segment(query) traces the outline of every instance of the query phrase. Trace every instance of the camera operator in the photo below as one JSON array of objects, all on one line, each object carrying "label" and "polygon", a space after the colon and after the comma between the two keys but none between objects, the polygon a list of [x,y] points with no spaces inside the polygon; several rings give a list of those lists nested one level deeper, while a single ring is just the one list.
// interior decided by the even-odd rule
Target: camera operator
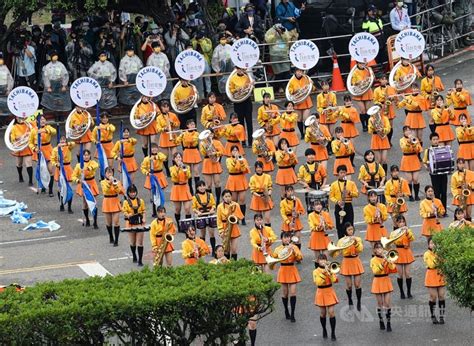
[{"label": "camera operator", "polygon": [[93,52],[92,47],[79,35],[75,32],[72,32],[70,36],[71,40],[66,47],[66,51],[68,59],[67,64],[68,68],[71,73],[72,80],[75,80],[80,77],[87,76],[87,69],[91,66],[92,62],[92,58]]},{"label": "camera operator", "polygon": [[163,33],[163,28],[154,23],[149,24],[150,31],[144,33],[145,40],[141,47],[141,50],[143,53],[144,58],[143,61],[146,61],[153,52],[152,44],[156,42],[160,45],[161,51],[165,51],[165,47],[163,43],[164,39],[162,35]]},{"label": "camera operator", "polygon": [[142,51],[138,48],[142,46],[143,40],[143,34],[146,29],[148,22],[146,22],[146,26],[142,16],[136,16],[134,23],[130,22],[125,23],[123,27],[120,39],[120,57],[126,54],[126,47],[134,47],[134,49],[138,49],[137,54],[140,59],[144,58],[143,57]]},{"label": "camera operator", "polygon": [[0,52],[0,114],[8,114],[9,112],[7,105],[7,97],[10,92],[13,88],[14,83],[13,78],[8,68],[4,62],[3,54],[4,53]]},{"label": "camera operator", "polygon": [[29,44],[26,31],[22,30],[14,35],[13,41],[10,44],[10,48],[13,55],[14,56],[13,61],[15,80],[17,86],[27,86],[35,89],[36,74],[35,76],[35,61],[36,63],[35,49]]}]

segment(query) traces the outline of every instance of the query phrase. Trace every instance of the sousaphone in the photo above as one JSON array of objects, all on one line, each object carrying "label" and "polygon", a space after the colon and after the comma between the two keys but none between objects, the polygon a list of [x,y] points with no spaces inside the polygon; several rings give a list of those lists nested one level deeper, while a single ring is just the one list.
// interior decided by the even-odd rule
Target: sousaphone
[{"label": "sousaphone", "polygon": [[9,124],[5,132],[4,139],[7,148],[12,151],[15,152],[19,152],[23,150],[28,146],[30,134],[31,133],[32,125],[26,120],[28,119],[24,119],[24,121],[28,128],[28,131],[14,142],[11,141],[11,132],[15,123],[15,119],[13,119]]},{"label": "sousaphone", "polygon": [[153,110],[154,111],[143,114],[136,114],[139,103],[140,105],[141,99],[139,99],[134,105],[131,110],[130,113],[129,119],[131,124],[134,128],[138,130],[146,128],[148,126],[154,121],[157,114],[157,107],[155,103],[150,100],[149,102],[153,105]]},{"label": "sousaphone", "polygon": [[69,114],[66,120],[65,128],[66,130],[66,137],[73,140],[78,140],[86,134],[86,133],[90,128],[92,124],[92,117],[90,113],[86,110],[84,109],[81,111],[87,115],[87,120],[83,123],[73,128],[71,123],[73,115],[78,112],[76,108],[74,108]]},{"label": "sousaphone", "polygon": [[352,82],[355,71],[358,69],[358,65],[356,63],[351,70],[347,78],[346,85],[349,92],[354,96],[358,96],[362,95],[368,91],[371,87],[375,79],[374,71],[369,66],[364,66],[364,69],[368,71],[369,76],[364,79],[356,84]]},{"label": "sousaphone", "polygon": [[402,66],[402,64],[401,59],[392,69],[389,75],[389,84],[398,92],[405,90],[412,85],[415,81],[417,77],[416,72],[416,67],[411,63],[409,63],[411,72],[407,74],[400,77],[400,79],[396,80],[395,77],[397,74],[398,69]]},{"label": "sousaphone", "polygon": [[312,80],[308,75],[304,74],[302,77],[305,81],[305,86],[299,89],[292,93],[290,93],[289,88],[290,83],[295,77],[296,79],[295,75],[292,76],[286,86],[285,91],[285,95],[288,101],[290,101],[296,104],[302,103],[310,94],[312,90],[313,86],[313,82]]},{"label": "sousaphone", "polygon": [[230,101],[234,103],[240,103],[244,101],[250,97],[252,93],[254,86],[254,81],[251,75],[245,71],[244,72],[247,78],[247,81],[245,85],[236,90],[232,93],[230,89],[230,84],[231,80],[235,77],[237,73],[236,68],[230,75],[226,82],[225,91],[226,89],[226,94]]},{"label": "sousaphone", "polygon": [[192,110],[196,104],[198,100],[199,96],[197,88],[193,84],[188,81],[189,86],[192,87],[193,91],[191,95],[187,99],[176,102],[175,95],[177,88],[181,87],[182,81],[181,83],[181,79],[173,88],[170,96],[170,102],[172,107],[175,112],[179,114],[183,114],[188,112]]}]

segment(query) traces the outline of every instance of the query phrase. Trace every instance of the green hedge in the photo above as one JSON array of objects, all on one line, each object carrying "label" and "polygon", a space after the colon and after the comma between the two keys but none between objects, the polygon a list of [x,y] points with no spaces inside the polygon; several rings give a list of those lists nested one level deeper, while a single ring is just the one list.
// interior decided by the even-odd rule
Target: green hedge
[{"label": "green hedge", "polygon": [[227,265],[211,265],[203,263],[194,266],[148,269],[111,277],[40,283],[20,293],[11,288],[0,294],[0,343],[11,344],[102,344],[112,337],[117,337],[123,342],[129,344],[164,344],[166,339],[171,339],[173,344],[188,345],[199,336],[206,344],[225,344],[239,337],[244,337],[248,318],[252,315],[251,311],[261,315],[271,312],[273,307],[273,296],[278,287],[269,275],[256,272],[252,262],[241,260]]},{"label": "green hedge", "polygon": [[461,229],[447,229],[434,235],[433,239],[436,245],[435,251],[439,257],[439,269],[444,275],[446,279],[448,292],[457,301],[460,306],[474,309],[474,228],[470,227],[466,227]]}]

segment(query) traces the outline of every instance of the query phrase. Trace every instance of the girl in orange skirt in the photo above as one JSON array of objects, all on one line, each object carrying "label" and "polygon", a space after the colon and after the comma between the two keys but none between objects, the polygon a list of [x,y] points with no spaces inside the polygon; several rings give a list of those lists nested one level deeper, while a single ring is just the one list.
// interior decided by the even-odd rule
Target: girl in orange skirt
[{"label": "girl in orange skirt", "polygon": [[245,225],[245,217],[246,211],[245,196],[249,186],[247,181],[246,174],[250,173],[249,165],[247,161],[244,157],[239,154],[239,150],[238,146],[234,145],[231,148],[231,154],[233,155],[226,159],[226,165],[229,175],[226,186],[225,188],[231,191],[233,200],[239,203],[241,211],[244,216],[242,221],[242,225]]},{"label": "girl in orange skirt", "polygon": [[322,90],[323,92],[317,95],[317,111],[321,114],[320,123],[327,126],[331,135],[334,135],[334,129],[337,122],[337,118],[338,110],[336,110],[337,104],[337,98],[335,93],[329,90],[330,87],[327,81],[322,81],[321,84]]},{"label": "girl in orange skirt", "polygon": [[245,152],[241,143],[246,141],[246,133],[245,129],[243,125],[239,123],[238,117],[237,113],[232,113],[230,116],[230,124],[225,127],[224,135],[227,140],[225,147],[224,155],[230,157],[228,156],[232,156],[231,151],[232,146],[237,146],[239,151],[239,155],[245,156]]},{"label": "girl in orange skirt", "polygon": [[470,114],[468,110],[468,106],[472,105],[472,100],[468,90],[463,88],[463,83],[461,79],[457,79],[454,81],[455,89],[448,89],[447,96],[447,105],[453,105],[454,109],[454,120],[450,121],[451,124],[455,126],[459,126],[460,124],[459,116],[462,114],[465,114],[467,118],[467,123],[471,125],[471,119]]},{"label": "girl in orange skirt", "polygon": [[[90,224],[88,204],[83,196],[83,193],[81,184],[83,179],[90,189],[93,195],[94,196],[98,196],[99,192],[97,184],[95,177],[96,172],[99,167],[98,163],[91,159],[91,154],[89,150],[85,149],[83,152],[83,159],[84,165],[82,170],[80,163],[76,164],[72,176],[72,181],[78,184],[76,190],[76,194],[83,197],[83,213],[86,221],[84,225],[89,228]],[[98,229],[97,220],[97,212],[93,217],[93,225],[94,229]]]},{"label": "girl in orange skirt", "polygon": [[345,95],[343,99],[344,99],[344,105],[339,112],[339,115],[341,119],[341,126],[343,129],[344,137],[351,139],[359,136],[359,133],[355,125],[356,123],[360,123],[360,117],[358,112],[356,108],[352,104],[352,100],[350,95]]},{"label": "girl in orange skirt", "polygon": [[388,137],[388,133],[390,133],[391,129],[390,123],[389,119],[385,116],[379,111],[378,114],[375,114],[370,117],[368,125],[368,130],[371,135],[372,133],[371,144],[371,148],[375,153],[375,160],[383,166],[385,171],[387,171],[387,157],[388,151],[391,147]]},{"label": "girl in orange skirt", "polygon": [[342,260],[340,273],[345,277],[346,289],[346,294],[347,292],[349,306],[353,306],[352,295],[352,280],[354,283],[357,299],[357,303],[356,307],[358,311],[361,311],[361,296],[362,292],[361,283],[361,275],[365,272],[359,256],[363,250],[362,238],[354,236],[355,231],[354,227],[350,222],[346,222],[344,226],[346,237],[352,238],[353,244],[342,250],[343,259]]},{"label": "girl in orange skirt", "polygon": [[[28,185],[33,187],[32,151],[28,145],[24,149],[20,151],[14,151],[10,154],[16,157],[16,164],[19,180],[20,183],[24,182],[23,175],[23,165],[25,165],[29,179]],[[14,124],[10,133],[10,143],[26,142],[27,145],[30,139],[30,128],[33,127],[33,124],[27,124],[24,118],[16,117],[15,118]]]},{"label": "girl in orange skirt", "polygon": [[374,152],[371,150],[367,150],[364,154],[364,159],[365,163],[360,167],[358,179],[362,185],[361,191],[363,194],[367,194],[368,190],[378,188],[383,186],[385,182],[386,175],[386,171],[384,167],[378,163],[374,162],[375,156]]},{"label": "girl in orange skirt", "polygon": [[150,97],[142,95],[140,103],[137,106],[135,112],[132,116],[137,120],[142,119],[145,115],[148,117],[150,113],[155,113],[155,119],[147,126],[141,129],[137,130],[137,134],[142,137],[142,151],[145,157],[148,155],[148,144],[149,140],[152,143],[156,142],[156,135],[158,132],[156,118],[158,112],[159,114],[159,109]]},{"label": "girl in orange skirt", "polygon": [[176,138],[176,133],[167,133],[173,131],[180,128],[180,121],[174,112],[170,112],[170,105],[168,101],[162,100],[160,104],[160,109],[161,113],[156,118],[158,132],[160,133],[160,137],[159,142],[160,151],[166,155],[166,159],[163,163],[166,171],[167,176],[170,177],[170,172],[167,158],[175,154],[177,150],[177,145],[174,141],[175,136]]},{"label": "girl in orange skirt", "polygon": [[351,159],[355,153],[355,150],[352,142],[350,139],[344,138],[343,133],[342,127],[338,126],[335,130],[335,134],[336,138],[331,142],[332,152],[334,153],[335,159],[333,171],[333,175],[337,176],[337,167],[343,165],[347,166],[347,179],[351,180],[351,176],[354,172],[354,168]]},{"label": "girl in orange skirt", "polygon": [[[298,115],[297,123],[300,133],[302,139],[304,136],[304,122],[308,117],[313,106],[313,103],[310,95],[301,102],[296,105],[295,108]],[[289,90],[290,94],[294,94],[298,89],[307,88],[308,78],[304,78],[304,70],[297,68],[296,67],[294,77],[296,78],[291,78],[289,82]]]},{"label": "girl in orange skirt", "polygon": [[[359,110],[362,123],[364,130],[367,130],[369,116],[366,111],[369,109],[369,105],[373,98],[373,93],[371,88],[369,87],[367,91],[363,94],[359,96],[354,96],[354,100],[358,102],[357,103]],[[353,85],[359,83],[364,82],[368,78],[370,78],[370,73],[368,70],[372,68],[361,62],[357,62],[357,68],[355,71],[351,82]]]},{"label": "girl in orange skirt", "polygon": [[442,226],[439,220],[445,213],[445,209],[441,201],[434,196],[434,189],[431,185],[427,185],[424,190],[427,198],[420,202],[420,215],[423,219],[422,230],[422,236],[429,237],[436,233],[440,232],[442,230]]},{"label": "girl in orange skirt", "polygon": [[388,218],[388,214],[386,206],[382,203],[378,203],[378,197],[376,192],[371,189],[368,193],[368,199],[369,203],[363,208],[364,220],[367,225],[366,236],[365,240],[370,242],[373,246],[382,239],[381,237],[387,237],[387,231],[383,224]]},{"label": "girl in orange skirt", "polygon": [[199,149],[203,159],[202,173],[207,187],[209,192],[211,192],[213,186],[215,189],[216,203],[219,204],[221,195],[221,181],[220,176],[223,171],[220,161],[222,156],[224,155],[224,147],[219,140],[215,138],[215,131],[211,129],[209,137],[205,140],[201,141],[199,145]]},{"label": "girl in orange skirt", "polygon": [[[40,134],[41,146],[41,152],[45,159],[47,163],[47,167],[50,174],[49,189],[49,197],[53,197],[53,186],[54,182],[53,171],[53,167],[51,163],[51,157],[53,148],[51,142],[52,138],[57,132],[55,128],[51,125],[47,125],[45,116],[40,116],[40,129],[33,127],[30,133],[29,146],[33,154],[33,160],[38,162],[38,134]],[[46,192],[45,187],[41,190],[42,194]]]},{"label": "girl in orange skirt", "polygon": [[[176,227],[174,223],[171,218],[166,217],[166,210],[164,206],[158,206],[156,211],[157,217],[151,222],[149,235],[154,259],[158,249],[159,249],[166,234],[175,235],[176,233]],[[168,267],[172,267],[172,260],[173,258],[172,253],[174,249],[173,242],[168,242],[164,250],[163,258],[165,260]],[[160,263],[153,263],[156,265],[161,266],[164,261]]]},{"label": "girl in orange skirt", "polygon": [[374,89],[374,104],[382,107],[382,112],[389,120],[391,129],[387,136],[390,144],[392,144],[393,126],[393,120],[396,116],[395,108],[395,104],[398,100],[392,96],[397,94],[396,90],[388,84],[388,79],[386,75],[382,75],[379,80],[380,85]]},{"label": "girl in orange skirt", "polygon": [[[201,123],[204,128],[211,130],[216,127],[221,125],[225,121],[226,117],[226,113],[224,107],[220,104],[216,102],[216,96],[214,92],[210,92],[207,96],[208,101],[207,105],[203,106],[201,114]],[[225,128],[221,127],[222,128],[216,129],[220,133]]]},{"label": "girl in orange skirt", "polygon": [[[430,236],[427,240],[428,244],[428,250],[424,254],[423,259],[427,268],[425,278],[425,285],[428,289],[430,296],[429,304],[432,322],[434,324],[444,324],[445,302],[445,279],[441,272],[439,272],[437,268],[438,264],[438,258],[434,251],[435,244]],[[439,312],[439,320],[436,318],[435,313],[436,300],[438,300]]]},{"label": "girl in orange skirt", "polygon": [[[435,76],[435,70],[433,65],[427,64],[425,70],[425,77],[421,81],[421,85],[420,89],[422,94],[426,99],[428,105],[428,109],[433,110],[436,106],[436,100],[437,96],[441,96],[438,94],[445,89],[441,79],[439,76]],[[437,126],[432,117],[429,120],[429,125],[431,132],[437,132],[436,129]]]},{"label": "girl in orange skirt", "polygon": [[336,340],[335,330],[336,320],[334,308],[339,302],[332,284],[338,282],[337,275],[328,270],[329,263],[328,263],[326,254],[320,254],[317,259],[317,263],[318,267],[313,271],[313,281],[317,287],[314,302],[320,309],[320,320],[323,330],[323,339],[328,337],[326,326],[326,317],[329,313],[329,317],[331,329],[331,340]]},{"label": "girl in orange skirt", "polygon": [[[310,143],[312,148],[315,152],[317,162],[318,160],[327,170],[327,162],[329,157],[327,148],[327,144],[330,142],[332,137],[328,129],[325,125],[320,125],[320,115],[317,113],[311,115],[315,115],[315,121],[312,126],[307,126],[305,132],[305,142]],[[319,131],[315,130],[319,128]]]},{"label": "girl in orange skirt", "polygon": [[396,272],[396,266],[394,263],[387,261],[383,254],[384,252],[381,242],[376,242],[374,246],[374,256],[370,261],[370,267],[374,275],[374,278],[372,284],[371,293],[375,294],[377,302],[377,311],[379,319],[379,326],[381,330],[385,330],[385,323],[382,314],[385,307],[387,324],[386,327],[387,332],[392,332],[391,323],[391,299],[393,288],[389,274]]},{"label": "girl in orange skirt", "polygon": [[423,115],[423,111],[427,110],[428,108],[427,102],[423,95],[419,94],[419,88],[417,84],[413,82],[412,86],[412,90],[411,94],[407,95],[403,100],[398,103],[398,108],[405,108],[407,112],[407,116],[404,125],[408,126],[414,131],[416,136],[422,145],[423,137],[423,130],[426,126],[426,124]]},{"label": "girl in orange skirt", "polygon": [[[392,216],[393,221],[397,215],[402,215],[407,212],[408,208],[407,207],[406,198],[411,196],[410,189],[407,181],[399,176],[399,167],[396,165],[392,165],[390,168],[391,174],[391,178],[385,184],[385,190],[384,194],[385,196],[388,209],[388,213]],[[404,203],[400,206],[397,205],[397,198],[404,198]]]},{"label": "girl in orange skirt", "polygon": [[193,265],[210,253],[210,249],[206,242],[202,239],[196,236],[196,231],[195,226],[189,225],[186,230],[186,239],[182,243],[182,258],[184,259],[185,265]]},{"label": "girl in orange skirt", "polygon": [[260,213],[256,213],[254,216],[255,227],[250,230],[250,241],[252,248],[252,261],[258,266],[266,273],[270,273],[270,268],[266,261],[266,255],[271,253],[271,246],[277,239],[271,227],[264,225],[263,215]]},{"label": "girl in orange skirt", "polygon": [[285,138],[288,142],[290,147],[295,147],[299,144],[299,140],[296,131],[296,127],[298,119],[298,114],[294,110],[294,103],[291,101],[287,101],[285,104],[286,111],[280,115],[280,123],[282,128],[282,132],[280,135],[281,139]]},{"label": "girl in orange skirt", "polygon": [[[124,128],[122,134],[122,140],[117,141],[114,146],[112,150],[112,155],[114,159],[118,161],[118,172],[121,173],[122,169],[121,161],[123,160],[129,174],[131,181],[134,182],[135,173],[138,169],[138,165],[134,156],[137,139],[130,137],[130,132],[129,128]],[[122,146],[123,148],[123,158],[122,155]]]},{"label": "girl in orange skirt", "polygon": [[[129,229],[128,232],[129,243],[133,258],[132,262],[137,264],[139,267],[143,266],[142,260],[143,254],[143,250],[144,228],[146,224],[146,210],[145,201],[138,197],[138,192],[135,185],[130,185],[127,190],[127,196],[123,202],[122,209],[125,220],[125,228]],[[138,252],[138,257],[137,259],[136,249]]]},{"label": "girl in orange skirt", "polygon": [[459,119],[461,126],[456,128],[456,137],[459,144],[458,154],[458,158],[463,158],[468,164],[470,170],[474,170],[474,128],[469,123],[466,114],[460,114]]},{"label": "girl in orange skirt", "polygon": [[276,184],[281,185],[281,196],[284,197],[285,193],[285,187],[293,185],[297,182],[297,177],[295,173],[294,168],[298,162],[297,159],[296,153],[293,149],[289,148],[288,141],[284,138],[280,138],[275,155],[276,160],[278,168],[276,178]]},{"label": "girl in orange skirt", "polygon": [[[188,184],[188,180],[191,176],[191,171],[189,166],[183,163],[183,158],[181,152],[176,152],[173,156],[173,166],[170,167],[171,180],[173,184],[171,191],[170,200],[174,202],[175,210],[175,218],[177,225],[180,225],[181,211],[183,206],[185,213],[185,218],[187,219],[191,218],[191,205],[192,195]],[[187,230],[179,226],[178,230],[183,233]]]},{"label": "girl in orange skirt", "polygon": [[409,126],[403,126],[403,132],[404,136],[400,140],[400,145],[402,153],[402,157],[401,161],[400,170],[405,173],[411,192],[410,201],[419,201],[419,191],[420,187],[419,178],[419,173],[421,169],[421,164],[418,155],[422,152],[422,147],[419,141],[413,133]]},{"label": "girl in orange skirt", "polygon": [[[100,123],[94,128],[92,132],[93,142],[96,143],[98,142],[98,131],[100,128],[100,143],[101,143],[107,158],[109,167],[113,167],[113,154],[112,156],[113,143],[112,141],[115,130],[115,126],[109,123],[109,113],[105,111],[100,114]],[[97,159],[98,155],[96,151],[95,156]]]},{"label": "girl in orange skirt", "polygon": [[[291,232],[282,232],[281,235],[282,245],[278,246],[272,253],[272,257],[277,258],[282,251],[289,251],[290,253],[288,258],[280,262],[280,266],[277,277],[277,282],[282,285],[282,300],[285,311],[285,316],[287,320],[291,320],[291,322],[296,322],[294,313],[296,305],[296,286],[301,280],[298,270],[294,263],[301,261],[303,257],[299,248],[291,243]],[[288,300],[290,300],[291,314],[288,308]]]},{"label": "girl in orange skirt", "polygon": [[435,98],[436,100],[436,107],[431,110],[431,117],[433,122],[435,126],[436,132],[439,136],[439,140],[445,146],[450,145],[454,138],[454,133],[449,123],[451,119],[454,119],[454,115],[448,107],[444,105],[444,100],[443,96],[439,95]]},{"label": "girl in orange skirt", "polygon": [[266,130],[265,136],[272,141],[274,145],[277,145],[281,131],[279,124],[280,124],[280,118],[279,109],[277,105],[271,103],[271,95],[268,93],[263,93],[263,102],[262,106],[258,108],[258,113],[257,120],[260,126]]},{"label": "girl in orange skirt", "polygon": [[323,210],[322,204],[320,200],[316,200],[313,205],[313,212],[309,214],[308,219],[309,226],[311,233],[310,239],[308,245],[309,249],[313,250],[316,261],[318,255],[319,255],[326,251],[328,245],[331,241],[326,232],[334,228],[334,224],[328,212]]},{"label": "girl in orange skirt", "polygon": [[192,119],[187,119],[186,124],[188,131],[182,132],[174,140],[177,145],[181,144],[183,149],[183,162],[191,166],[191,177],[188,182],[190,188],[191,194],[193,194],[192,181],[192,177],[194,177],[195,186],[199,180],[200,170],[199,164],[202,160],[198,148],[199,138],[199,134],[196,130],[196,122]]},{"label": "girl in orange skirt", "polygon": [[[62,153],[63,159],[63,165],[66,176],[66,180],[71,183],[73,171],[71,166],[72,156],[72,150],[75,146],[75,142],[67,142],[66,136],[62,135],[58,144],[57,147],[53,148],[51,159],[52,164],[55,168],[54,178],[57,183],[59,181],[60,171],[60,163],[58,151],[60,147]],[[65,210],[63,202],[59,190],[57,194],[60,201],[60,212]],[[68,203],[68,213],[73,214],[72,207],[72,198]]]},{"label": "girl in orange skirt", "polygon": [[210,230],[209,231],[210,241],[213,257],[215,250],[216,244],[215,233],[214,233],[216,226],[216,202],[214,196],[211,192],[206,189],[206,183],[200,179],[196,185],[196,194],[193,195],[192,202],[192,209],[195,216],[202,219],[196,221],[196,227],[200,232],[200,238],[206,241],[206,229]]},{"label": "girl in orange skirt", "polygon": [[[91,116],[89,112],[86,111],[86,109],[76,106],[73,112],[70,116],[70,129],[66,129],[66,132],[70,130],[76,131],[74,132],[82,133],[83,127],[87,125],[89,116]],[[77,141],[76,139],[76,144],[83,144],[83,149],[91,150],[93,137],[92,136],[92,132],[89,128]],[[91,126],[95,125],[94,124],[94,119],[95,118],[91,117]],[[77,155],[79,162],[79,152],[75,155]]]},{"label": "girl in orange skirt", "polygon": [[[451,176],[450,187],[453,198],[452,205],[459,206],[464,209],[466,215],[465,215],[468,220],[472,220],[472,210],[474,203],[474,171],[469,170],[466,164],[466,161],[462,158],[458,158],[456,161],[457,168],[455,172],[453,172]],[[464,192],[470,192],[468,196],[463,195],[463,190],[468,189]]]},{"label": "girl in orange skirt", "polygon": [[294,244],[301,250],[301,233],[303,226],[300,216],[305,214],[305,210],[302,203],[300,199],[294,195],[294,190],[293,186],[285,186],[285,198],[282,199],[280,203],[280,214],[282,218],[282,232],[290,232],[295,235],[298,239]]},{"label": "girl in orange skirt", "polygon": [[[152,174],[156,177],[161,188],[165,189],[168,185],[166,177],[163,172],[163,167],[164,163],[167,159],[166,155],[160,152],[157,144],[152,142],[149,156],[145,157],[141,165],[141,172],[146,176],[145,181],[144,188],[151,191],[150,175]],[[152,217],[156,217],[156,207],[153,202],[153,210]]]},{"label": "girl in orange skirt", "polygon": [[[237,253],[238,249],[238,245],[237,241],[241,234],[238,224],[238,221],[245,218],[242,212],[238,203],[232,201],[232,191],[225,189],[222,193],[222,198],[223,202],[217,206],[217,225],[218,231],[223,243],[225,242],[226,233],[230,228],[230,245],[228,250],[225,254],[227,258],[237,260],[238,256]],[[232,215],[237,219],[237,223],[229,225],[229,218]]]},{"label": "girl in orange skirt", "polygon": [[[398,229],[402,228],[406,229],[405,233],[393,243],[396,247],[398,254],[398,258],[396,262],[398,275],[397,281],[400,291],[401,299],[405,299],[405,293],[403,287],[403,278],[405,278],[407,289],[407,298],[413,298],[411,292],[411,288],[412,280],[410,272],[411,263],[415,261],[411,247],[411,244],[415,239],[413,232],[407,227],[405,218],[402,214],[396,217],[394,224],[394,228]],[[395,236],[394,232],[392,232],[389,238],[394,238]]]},{"label": "girl in orange skirt", "polygon": [[270,173],[274,171],[274,164],[273,162],[276,150],[275,145],[271,139],[266,138],[265,133],[260,137],[253,140],[252,147],[252,152],[257,156],[257,160],[263,164],[263,172]]},{"label": "girl in orange skirt", "polygon": [[263,164],[259,161],[255,161],[255,174],[250,178],[249,185],[252,196],[250,207],[251,210],[257,212],[262,213],[265,221],[265,226],[271,227],[270,213],[274,206],[274,204],[271,196],[272,192],[272,178],[270,175],[263,172]]},{"label": "girl in orange skirt", "polygon": [[122,209],[119,198],[119,194],[124,194],[123,187],[120,181],[113,177],[114,169],[108,166],[105,170],[105,179],[102,180],[100,184],[104,198],[102,202],[102,212],[104,213],[106,226],[109,236],[109,241],[114,247],[118,247],[118,242],[120,231],[120,214]]}]

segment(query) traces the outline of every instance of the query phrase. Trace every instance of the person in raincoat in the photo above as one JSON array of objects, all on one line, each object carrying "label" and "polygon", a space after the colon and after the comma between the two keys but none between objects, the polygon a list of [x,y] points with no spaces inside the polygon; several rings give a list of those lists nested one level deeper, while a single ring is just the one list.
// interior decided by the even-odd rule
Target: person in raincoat
[{"label": "person in raincoat", "polygon": [[117,99],[115,89],[113,88],[113,84],[117,77],[117,73],[116,69],[112,63],[107,60],[107,51],[103,51],[99,53],[99,61],[97,61],[92,65],[88,71],[88,76],[95,79],[100,84],[102,91],[102,95],[99,104],[100,108],[106,110],[113,108],[117,105]]},{"label": "person in raincoat", "polygon": [[9,69],[4,63],[3,53],[0,51],[0,114],[5,114],[9,113],[7,105],[7,97],[14,85],[14,81],[11,74]]},{"label": "person in raincoat", "polygon": [[43,67],[43,78],[44,90],[41,102],[41,105],[46,108],[53,111],[68,111],[72,108],[71,101],[67,88],[69,80],[69,74],[62,62],[58,61],[59,57],[58,52],[54,51],[50,53],[51,61]]},{"label": "person in raincoat", "polygon": [[138,99],[140,99],[141,95],[136,86],[126,86],[129,84],[135,84],[136,76],[139,71],[143,66],[141,59],[136,55],[133,47],[126,47],[126,55],[121,59],[119,67],[119,78],[125,87],[121,88],[118,95],[119,102],[122,104],[132,106],[135,104]]}]

